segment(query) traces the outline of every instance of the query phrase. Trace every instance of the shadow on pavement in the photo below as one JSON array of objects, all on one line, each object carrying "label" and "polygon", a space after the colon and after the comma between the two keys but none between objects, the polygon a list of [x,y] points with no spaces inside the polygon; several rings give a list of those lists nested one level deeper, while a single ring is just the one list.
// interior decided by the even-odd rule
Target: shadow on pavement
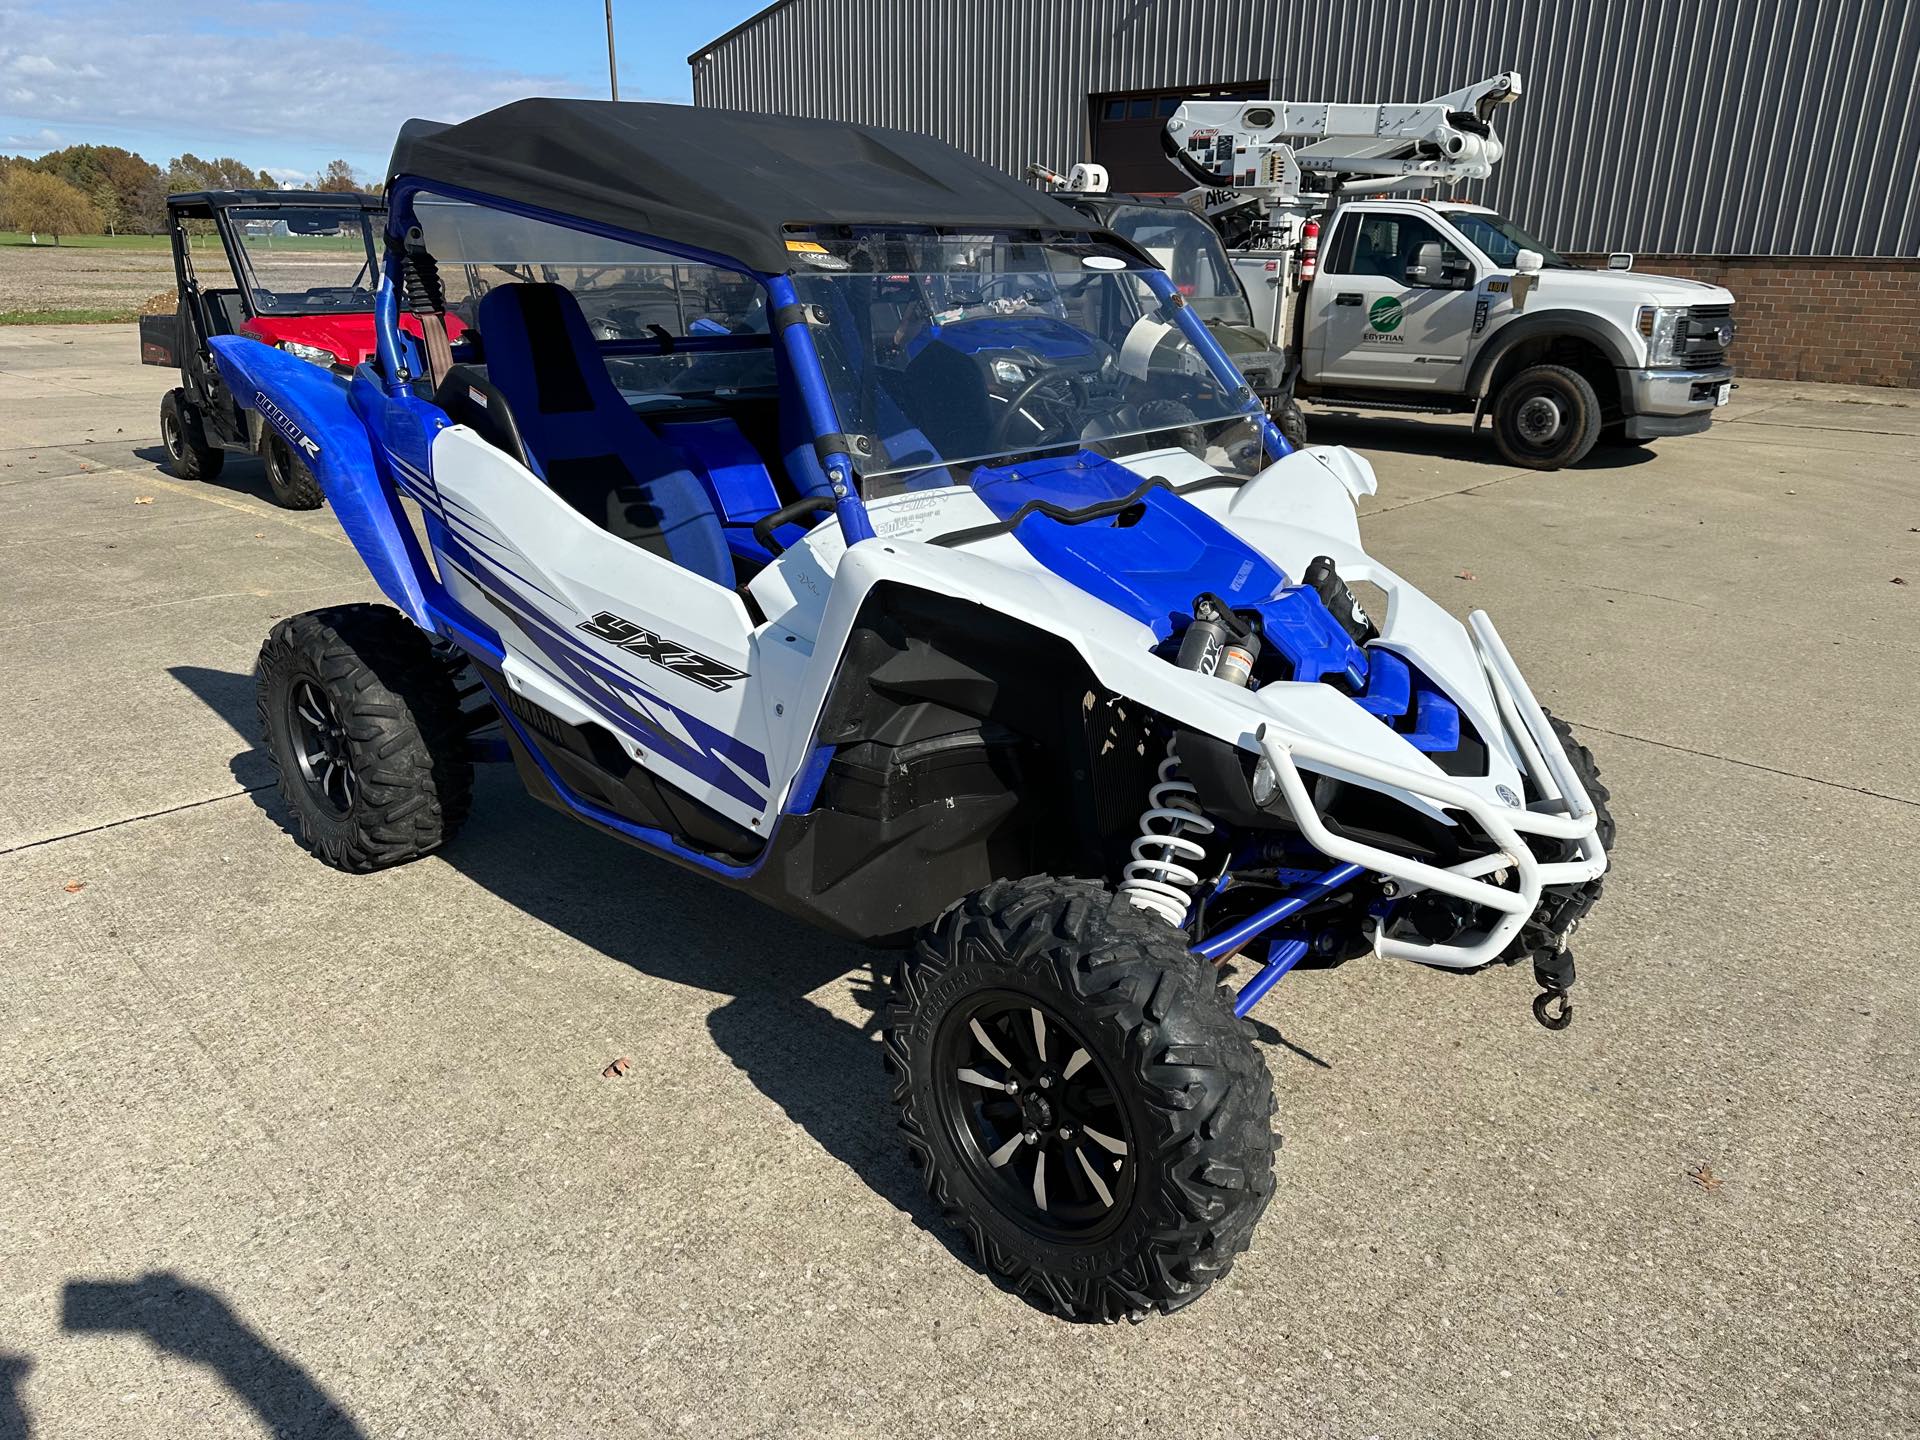
[{"label": "shadow on pavement", "polygon": [[33,1367],[32,1359],[18,1353],[0,1352],[0,1440],[28,1440],[32,1433],[30,1420],[19,1393],[20,1383]]},{"label": "shadow on pavement", "polygon": [[[259,500],[270,505],[278,506],[266,476],[264,463],[254,456],[227,451],[225,462],[218,476],[210,480],[183,483],[203,484]],[[131,453],[135,459],[149,463],[172,476],[168,454],[162,445],[154,443],[134,449]]]},{"label": "shadow on pavement", "polygon": [[[645,975],[726,997],[707,1022],[716,1046],[812,1139],[957,1256],[969,1257],[965,1244],[945,1226],[896,1136],[896,1121],[877,1038],[890,956],[825,934],[700,875],[589,829],[529,798],[509,765],[478,766],[474,818],[437,858],[512,906]],[[247,747],[231,759],[232,774],[282,830],[290,824],[276,789],[261,780],[272,773],[255,741],[251,676],[182,665],[169,672],[230,724]],[[848,977],[862,1015],[857,1023],[838,1016],[809,996]]]},{"label": "shadow on pavement", "polygon": [[[1343,445],[1358,450],[1373,450],[1506,466],[1484,425],[1477,433],[1471,427],[1442,422],[1441,417],[1407,417],[1309,405],[1306,410],[1309,444]],[[1647,463],[1655,457],[1649,448],[1611,444],[1603,440],[1581,462],[1570,468],[1579,471],[1619,469]]]},{"label": "shadow on pavement", "polygon": [[62,1326],[68,1333],[120,1333],[143,1336],[160,1351],[210,1368],[278,1440],[357,1440],[365,1434],[303,1369],[243,1323],[219,1295],[169,1272],[153,1272],[132,1281],[70,1280],[62,1292]]}]

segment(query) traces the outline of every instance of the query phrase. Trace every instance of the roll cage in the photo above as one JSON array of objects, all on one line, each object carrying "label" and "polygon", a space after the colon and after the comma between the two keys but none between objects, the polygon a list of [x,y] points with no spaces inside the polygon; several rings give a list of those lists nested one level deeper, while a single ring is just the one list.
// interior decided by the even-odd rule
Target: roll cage
[{"label": "roll cage", "polygon": [[[444,299],[436,293],[435,262],[425,251],[414,207],[419,197],[453,200],[651,250],[691,263],[732,272],[764,288],[770,334],[626,338],[598,342],[602,356],[650,356],[682,353],[748,351],[775,345],[790,368],[812,444],[830,490],[833,511],[848,546],[875,535],[861,492],[861,441],[849,433],[837,413],[811,329],[816,317],[796,292],[792,273],[759,270],[741,260],[663,235],[593,222],[522,202],[417,177],[398,176],[389,184],[381,272],[374,299],[381,386],[393,401],[411,400],[423,364],[420,349],[400,328],[402,296],[417,316],[444,310]],[[1241,410],[1258,428],[1267,454],[1276,460],[1292,450],[1207,326],[1164,272],[1154,267],[1141,273],[1165,315],[1203,359],[1212,377],[1227,394],[1239,397]],[[1086,238],[1084,231],[1035,234],[1046,239]],[[1133,247],[1118,236],[1101,236],[1133,254]],[[901,227],[918,227],[914,216],[902,216]]]}]

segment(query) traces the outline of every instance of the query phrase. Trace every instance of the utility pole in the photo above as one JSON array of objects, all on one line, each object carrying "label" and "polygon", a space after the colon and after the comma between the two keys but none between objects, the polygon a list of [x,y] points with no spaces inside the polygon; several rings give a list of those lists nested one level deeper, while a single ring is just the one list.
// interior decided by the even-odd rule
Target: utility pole
[{"label": "utility pole", "polygon": [[613,20],[613,0],[605,0],[605,10],[610,88],[611,99],[615,101],[619,99]]}]

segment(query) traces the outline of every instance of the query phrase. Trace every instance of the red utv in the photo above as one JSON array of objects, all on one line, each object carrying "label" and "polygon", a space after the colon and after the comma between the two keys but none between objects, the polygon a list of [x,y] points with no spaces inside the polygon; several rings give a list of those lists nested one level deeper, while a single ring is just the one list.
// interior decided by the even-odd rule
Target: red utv
[{"label": "red utv", "polygon": [[[161,408],[162,435],[173,471],[185,479],[209,479],[219,473],[228,449],[260,454],[276,502],[289,508],[315,508],[326,498],[306,461],[252,404],[253,397],[229,394],[213,361],[209,340],[216,335],[239,335],[266,343],[346,378],[375,352],[374,288],[378,274],[377,245],[386,210],[380,198],[363,193],[268,191],[195,191],[169,196],[168,209],[179,301],[175,314],[141,317],[140,336],[142,363],[179,367],[183,385],[164,396]],[[417,336],[420,324],[409,314],[400,324]],[[448,317],[449,336],[460,335],[459,320]],[[210,271],[204,285],[194,259]]]}]

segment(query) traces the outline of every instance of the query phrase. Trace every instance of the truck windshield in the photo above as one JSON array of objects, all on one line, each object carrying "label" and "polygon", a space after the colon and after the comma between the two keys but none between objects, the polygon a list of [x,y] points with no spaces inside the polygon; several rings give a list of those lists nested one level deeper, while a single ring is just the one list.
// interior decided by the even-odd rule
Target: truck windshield
[{"label": "truck windshield", "polygon": [[1254,323],[1250,304],[1232,270],[1220,237],[1203,217],[1183,208],[1171,206],[1124,205],[1114,208],[1108,227],[1132,242],[1158,262],[1199,315],[1208,322],[1251,327]]},{"label": "truck windshield", "polygon": [[793,276],[800,299],[824,313],[811,329],[843,431],[869,440],[872,454],[861,456],[863,486],[870,497],[941,484],[966,484],[979,464],[1083,447],[1111,457],[1171,446],[1185,448],[1223,470],[1258,464],[1258,433],[1239,396],[1215,380],[1201,356],[1161,311],[1137,260],[1098,243],[1040,243],[1007,237],[886,233],[861,237],[821,257],[840,270],[813,270]]},{"label": "truck windshield", "polygon": [[373,309],[376,268],[372,229],[366,212],[351,207],[235,206],[222,212],[222,222],[232,236],[255,309],[263,315],[301,315]]},{"label": "truck windshield", "polygon": [[1562,269],[1574,267],[1549,246],[1530,235],[1505,217],[1489,212],[1453,211],[1447,213],[1447,219],[1457,228],[1498,267],[1511,268],[1519,251],[1525,248],[1540,253],[1544,268]]}]

